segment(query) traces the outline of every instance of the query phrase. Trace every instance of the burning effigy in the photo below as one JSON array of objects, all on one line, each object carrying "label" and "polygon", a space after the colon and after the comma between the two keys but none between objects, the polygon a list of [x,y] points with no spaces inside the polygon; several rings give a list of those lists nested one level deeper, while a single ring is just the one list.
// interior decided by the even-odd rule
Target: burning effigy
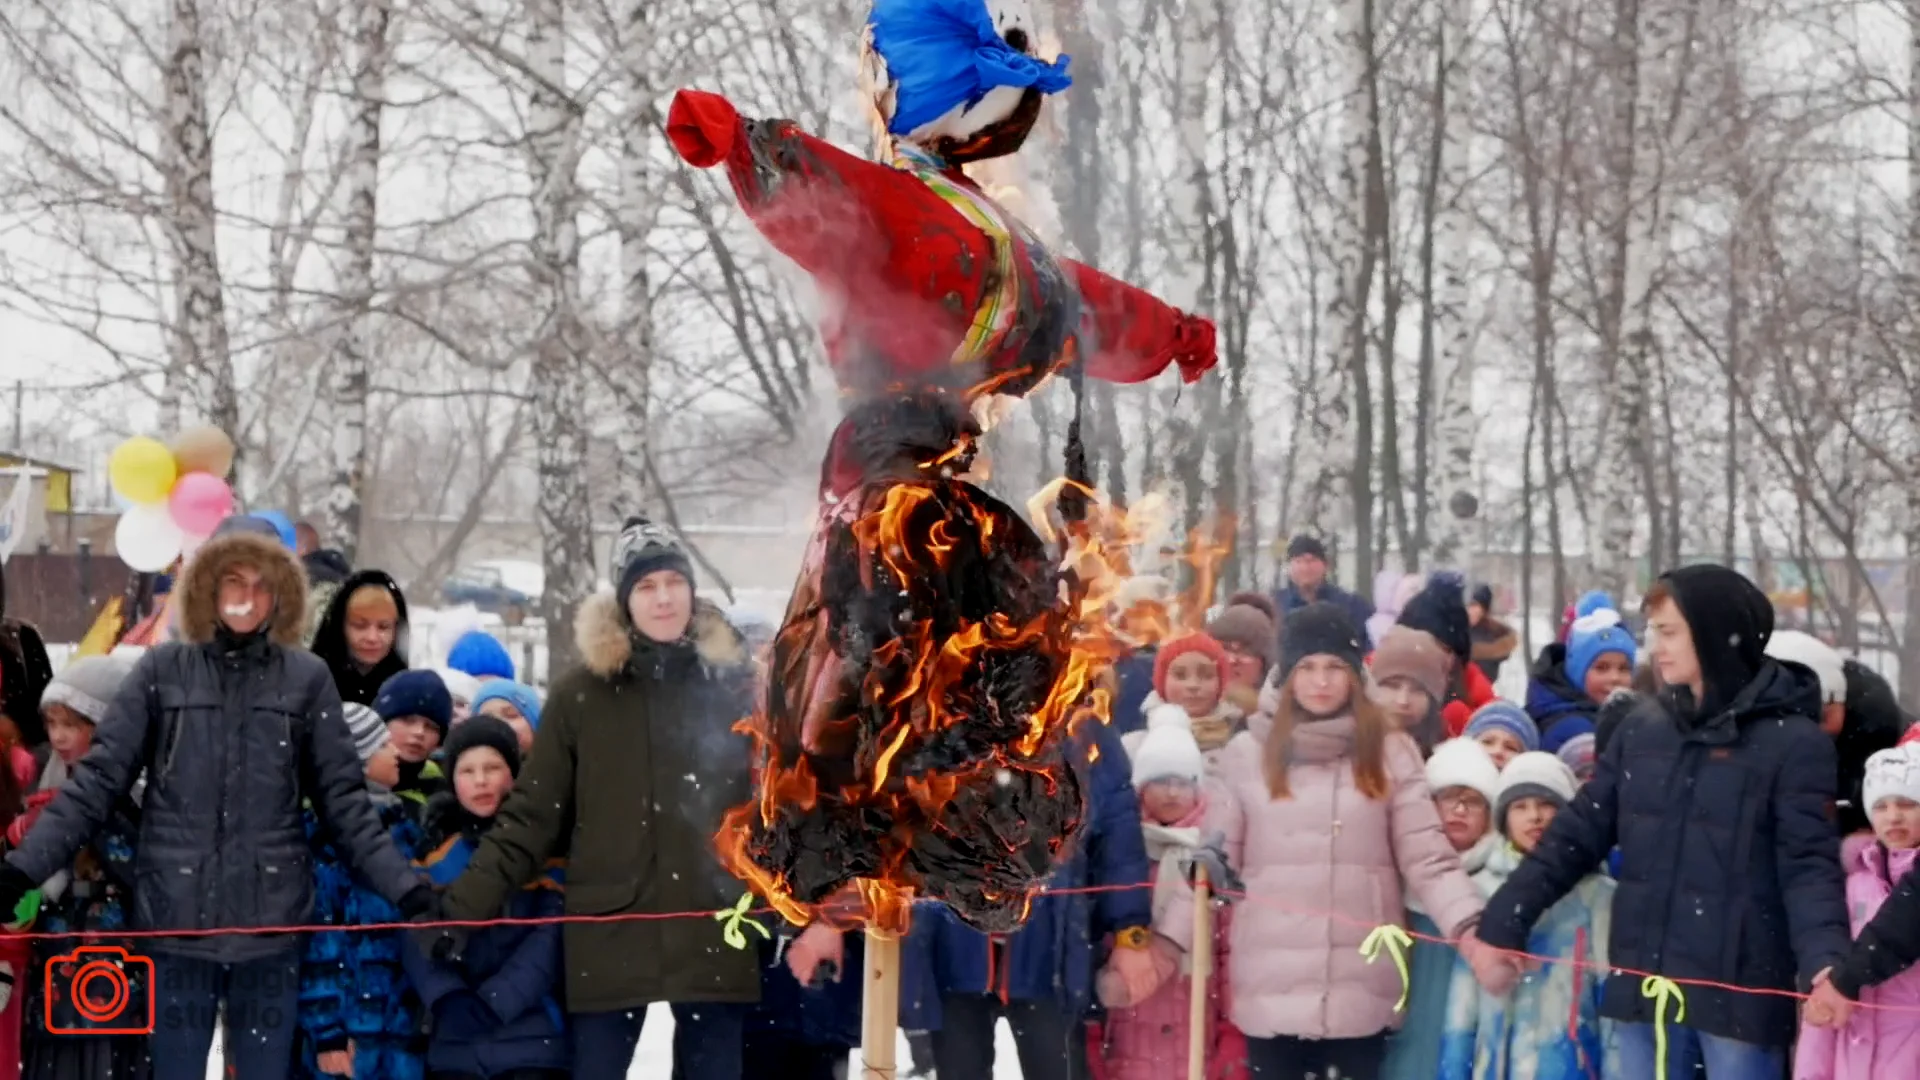
[{"label": "burning effigy", "polygon": [[[878,118],[878,161],[851,154],[783,120],[749,120],[718,94],[680,90],[668,116],[670,142],[693,166],[724,165],[737,200],[764,237],[812,276],[821,299],[825,350],[848,407],[823,461],[818,515],[786,617],[773,642],[762,706],[744,724],[758,745],[756,800],[732,811],[715,842],[727,866],[794,923],[857,880],[874,923],[902,922],[905,892],[938,899],[981,930],[1012,930],[1078,830],[1085,807],[1069,729],[1106,708],[1095,681],[1112,654],[1099,578],[1122,529],[1090,518],[1091,490],[1077,436],[1082,376],[1138,383],[1175,365],[1192,382],[1215,363],[1214,325],[1052,251],[967,175],[964,167],[1018,151],[1038,119],[1044,97],[1068,87],[1067,58],[1041,60],[1026,0],[875,0],[863,39],[862,72]],[[1031,504],[1034,523],[969,480],[990,399],[1024,396],[1057,372],[1077,391],[1065,476]]]}]

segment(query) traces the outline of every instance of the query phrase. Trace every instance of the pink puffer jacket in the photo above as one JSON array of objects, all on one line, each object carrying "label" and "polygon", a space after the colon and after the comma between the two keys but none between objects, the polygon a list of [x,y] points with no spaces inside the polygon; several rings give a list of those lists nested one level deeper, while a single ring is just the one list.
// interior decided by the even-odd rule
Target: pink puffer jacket
[{"label": "pink puffer jacket", "polygon": [[[1416,743],[1402,731],[1389,734],[1384,748],[1390,795],[1381,801],[1368,798],[1355,785],[1350,756],[1355,721],[1345,717],[1299,724],[1293,735],[1289,798],[1273,799],[1261,765],[1271,721],[1261,715],[1226,748],[1220,768],[1219,789],[1207,823],[1224,834],[1229,861],[1244,881],[1245,897],[1235,904],[1228,971],[1230,1019],[1248,1037],[1360,1038],[1398,1026],[1402,978],[1388,955],[1369,965],[1358,950],[1374,926],[1405,923],[1403,894],[1410,889],[1444,933],[1455,937],[1475,923],[1484,903],[1443,834]],[[1187,890],[1170,906],[1157,929],[1185,947],[1191,935],[1191,891]]]},{"label": "pink puffer jacket", "polygon": [[[1920,969],[1911,969],[1881,984],[1861,991],[1862,1006],[1854,1011],[1848,1024],[1839,1032],[1803,1024],[1795,1058],[1794,1080],[1877,1080],[1896,1077],[1920,1077]],[[1914,850],[1888,851],[1869,834],[1847,838],[1843,845],[1843,864],[1848,870],[1846,891],[1852,929],[1856,936],[1892,893],[1894,883],[1913,870],[1920,854]]]},{"label": "pink puffer jacket", "polygon": [[[1103,1080],[1165,1080],[1170,1077],[1184,1078],[1189,1060],[1192,978],[1184,969],[1185,954],[1162,956],[1156,951],[1156,961],[1163,960],[1167,977],[1151,997],[1131,1007],[1109,1009],[1096,1050],[1105,1068],[1096,1074]],[[1207,1080],[1247,1080],[1246,1042],[1225,1016],[1231,907],[1214,907],[1214,971],[1201,990],[1209,996],[1207,1041]],[[1190,830],[1197,842],[1206,816],[1207,798],[1203,796],[1193,815],[1172,825],[1173,830]],[[1164,859],[1149,864],[1156,883],[1161,875],[1178,873]],[[1176,891],[1156,888],[1157,920]],[[1165,941],[1156,941],[1154,948],[1175,952]],[[1154,858],[1155,839],[1149,834],[1149,858]],[[1191,913],[1191,904],[1182,905]]]}]

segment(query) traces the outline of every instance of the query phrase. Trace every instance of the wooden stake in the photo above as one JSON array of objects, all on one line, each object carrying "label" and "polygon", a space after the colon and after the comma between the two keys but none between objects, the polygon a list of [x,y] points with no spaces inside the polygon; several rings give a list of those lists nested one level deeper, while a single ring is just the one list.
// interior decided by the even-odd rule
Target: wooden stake
[{"label": "wooden stake", "polygon": [[1189,1080],[1206,1080],[1206,1053],[1209,1041],[1210,1026],[1208,1022],[1210,977],[1213,964],[1213,914],[1210,899],[1210,889],[1205,866],[1195,866],[1193,889],[1194,895],[1193,938],[1189,954],[1190,978],[1190,1037],[1188,1074]]},{"label": "wooden stake", "polygon": [[896,1080],[901,936],[898,932],[871,927],[865,930],[865,972],[863,992],[862,1080]]}]

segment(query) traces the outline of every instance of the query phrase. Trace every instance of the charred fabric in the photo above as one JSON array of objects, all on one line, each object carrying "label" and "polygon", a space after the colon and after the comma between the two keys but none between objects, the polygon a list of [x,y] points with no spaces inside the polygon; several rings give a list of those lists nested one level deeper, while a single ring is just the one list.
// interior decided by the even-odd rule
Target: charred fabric
[{"label": "charred fabric", "polygon": [[1072,627],[1070,586],[1040,537],[1013,509],[962,478],[973,460],[979,429],[950,396],[920,393],[863,403],[848,420],[833,456],[864,476],[816,536],[818,577],[802,581],[773,651],[761,731],[762,811],[746,817],[745,856],[802,904],[820,904],[856,877],[883,880],[944,901],[964,920],[990,933],[1014,929],[1082,824],[1085,800],[1065,721],[1085,706],[1067,680]]}]

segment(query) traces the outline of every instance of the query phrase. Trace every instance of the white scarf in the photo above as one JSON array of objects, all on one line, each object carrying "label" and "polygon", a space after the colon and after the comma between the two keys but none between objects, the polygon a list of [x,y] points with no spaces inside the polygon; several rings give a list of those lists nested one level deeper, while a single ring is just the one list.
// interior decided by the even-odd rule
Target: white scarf
[{"label": "white scarf", "polygon": [[1201,830],[1197,827],[1171,827],[1144,820],[1143,835],[1148,859],[1159,864],[1151,900],[1151,909],[1156,924],[1173,897],[1176,882],[1181,880],[1194,854],[1201,845]]},{"label": "white scarf", "polygon": [[[1497,830],[1490,828],[1472,847],[1458,853],[1462,872],[1470,877],[1484,868],[1496,850],[1504,841]],[[1410,912],[1425,915],[1427,911],[1409,888],[1404,894],[1404,904]]]}]

